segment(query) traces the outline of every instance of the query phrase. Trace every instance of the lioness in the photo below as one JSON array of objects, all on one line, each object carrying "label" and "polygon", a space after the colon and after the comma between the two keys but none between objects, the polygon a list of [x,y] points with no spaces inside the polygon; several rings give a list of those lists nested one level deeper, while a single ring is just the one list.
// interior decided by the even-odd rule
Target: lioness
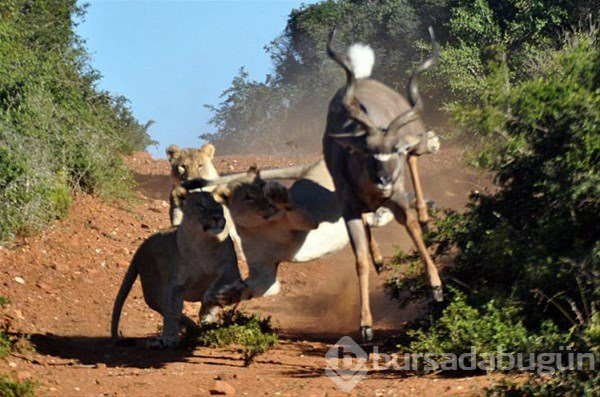
[{"label": "lioness", "polygon": [[[218,178],[219,174],[212,161],[215,154],[215,147],[209,143],[203,145],[200,149],[195,149],[191,148],[181,149],[176,145],[170,145],[166,150],[167,158],[171,166],[171,172],[172,186],[169,197],[170,207],[169,213],[172,226],[177,226],[182,222],[183,216],[183,206],[189,190],[182,187],[182,182],[196,178],[211,179]],[[225,216],[228,221],[230,235],[235,243],[237,255],[240,259],[245,260],[241,247],[240,239],[237,233],[234,224],[229,220],[230,216],[226,208],[225,211]]]},{"label": "lioness", "polygon": [[179,326],[180,320],[187,328],[195,326],[194,322],[182,314],[183,301],[201,301],[202,305],[199,316],[202,321],[215,321],[219,306],[215,298],[218,289],[241,280],[232,240],[229,236],[222,205],[215,200],[211,193],[203,192],[194,192],[187,196],[183,209],[184,217],[180,226],[156,233],[143,242],[134,255],[123,281],[114,304],[112,317],[111,332],[113,340],[117,341],[120,315],[124,302],[139,274],[145,301],[149,307],[163,315],[163,334],[149,343],[150,348],[168,348],[177,347],[179,340]]},{"label": "lioness", "polygon": [[170,204],[170,218],[172,226],[176,226],[181,223],[183,214],[182,212],[184,199],[188,192],[180,186],[183,181],[194,178],[202,178],[211,179],[219,177],[218,173],[212,162],[216,148],[211,144],[205,144],[199,149],[195,149],[191,148],[181,149],[176,145],[170,145],[166,150],[167,158],[171,166],[171,171],[172,187],[169,198]]},{"label": "lioness", "polygon": [[[302,179],[295,181],[289,189],[274,181],[265,182],[256,168],[251,168],[243,179],[237,178],[226,185],[217,187],[216,193],[229,209],[241,239],[243,249],[247,259],[249,270],[249,277],[243,282],[239,281],[221,290],[218,295],[218,299],[221,304],[228,304],[254,297],[276,294],[279,290],[279,284],[276,277],[278,264],[283,261],[300,262],[314,260],[342,249],[349,241],[340,206],[335,193],[331,179],[323,161],[320,161],[304,168]],[[380,226],[390,221],[391,217],[384,213],[370,215],[370,226]],[[373,245],[374,254],[380,256],[376,246]]]}]

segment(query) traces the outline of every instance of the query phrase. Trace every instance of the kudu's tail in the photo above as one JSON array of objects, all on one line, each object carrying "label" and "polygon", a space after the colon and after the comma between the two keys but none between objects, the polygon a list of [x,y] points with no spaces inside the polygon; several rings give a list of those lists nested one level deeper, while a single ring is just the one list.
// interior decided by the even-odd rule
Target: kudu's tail
[{"label": "kudu's tail", "polygon": [[119,336],[119,324],[122,308],[127,297],[138,275],[137,267],[135,265],[133,261],[127,271],[114,303],[112,315],[111,328],[111,337],[114,343],[118,340]]},{"label": "kudu's tail", "polygon": [[358,43],[352,44],[348,49],[347,54],[337,53],[332,46],[332,42],[336,32],[334,28],[330,33],[326,49],[328,56],[344,69],[347,79],[347,85],[353,86],[356,79],[365,78],[369,77],[371,74],[375,59],[374,52],[369,45]]},{"label": "kudu's tail", "polygon": [[[317,165],[319,161],[305,165],[295,166],[284,168],[260,170],[260,177],[265,180],[278,179],[299,179],[304,177],[309,170]],[[241,172],[222,176],[211,180],[208,179],[198,178],[182,181],[182,187],[188,190],[201,189],[229,183],[234,181],[241,180],[247,177],[247,172]]]},{"label": "kudu's tail", "polygon": [[357,79],[366,78],[370,77],[374,65],[375,57],[374,52],[370,46],[359,43],[356,43],[351,45],[348,49],[347,55],[350,69],[351,69]]}]

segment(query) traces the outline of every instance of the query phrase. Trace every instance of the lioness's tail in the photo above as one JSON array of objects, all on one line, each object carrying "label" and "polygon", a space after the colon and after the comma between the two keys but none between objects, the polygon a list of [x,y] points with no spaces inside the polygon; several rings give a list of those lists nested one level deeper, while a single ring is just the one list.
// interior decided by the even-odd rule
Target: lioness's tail
[{"label": "lioness's tail", "polygon": [[127,271],[124,278],[114,303],[112,315],[111,328],[111,336],[113,341],[117,341],[119,337],[119,322],[122,309],[124,303],[138,275],[138,271],[134,261],[132,262]]}]

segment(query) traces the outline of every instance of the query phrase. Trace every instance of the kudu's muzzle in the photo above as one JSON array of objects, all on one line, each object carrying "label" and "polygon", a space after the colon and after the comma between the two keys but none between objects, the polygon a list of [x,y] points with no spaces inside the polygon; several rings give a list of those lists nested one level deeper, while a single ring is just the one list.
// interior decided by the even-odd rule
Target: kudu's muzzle
[{"label": "kudu's muzzle", "polygon": [[401,156],[397,153],[391,153],[387,154],[376,154],[372,155],[373,160],[370,166],[373,171],[371,179],[379,192],[385,197],[390,197],[393,191],[393,186],[400,175],[402,171]]}]

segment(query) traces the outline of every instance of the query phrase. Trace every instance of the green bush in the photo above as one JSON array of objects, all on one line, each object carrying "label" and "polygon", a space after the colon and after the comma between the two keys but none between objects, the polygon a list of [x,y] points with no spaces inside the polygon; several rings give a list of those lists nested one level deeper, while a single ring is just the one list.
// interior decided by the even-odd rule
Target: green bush
[{"label": "green bush", "polygon": [[[7,333],[8,329],[8,325],[2,319],[2,323],[0,323],[0,358],[7,356],[10,352],[12,348],[12,344],[10,339]],[[10,300],[4,296],[0,296],[0,309],[4,308],[10,304]]]},{"label": "green bush", "polygon": [[12,344],[9,338],[4,329],[0,329],[0,358],[5,357],[10,353],[12,346]]},{"label": "green bush", "polygon": [[84,8],[77,5],[76,0],[7,0],[0,3],[0,201],[0,241],[8,240],[19,234],[37,230],[51,220],[63,216],[70,205],[72,191],[77,190],[109,197],[126,195],[131,184],[131,178],[121,159],[122,154],[145,149],[150,142],[147,132],[148,124],[141,126],[128,109],[126,99],[97,91],[96,84],[100,74],[89,66],[89,57],[80,39],[74,32],[75,21],[83,16]]},{"label": "green bush", "polygon": [[[600,373],[597,368],[590,368],[586,360],[586,366],[576,371],[559,371],[549,378],[542,379],[538,378],[530,378],[523,385],[504,380],[488,389],[488,396],[566,396],[570,397],[581,396],[591,397],[600,394]],[[572,348],[585,352],[593,352],[595,359],[596,366],[600,359],[600,313],[595,312],[589,322],[580,334],[575,337],[570,344]]]},{"label": "green bush", "polygon": [[[463,352],[471,344],[484,351],[494,351],[498,345],[512,352],[554,351],[558,345],[569,346],[580,352],[594,354],[598,362],[600,341],[597,310],[600,305],[600,94],[600,56],[596,27],[587,32],[568,33],[561,48],[532,55],[518,82],[508,79],[507,65],[501,61],[496,62],[485,82],[487,90],[485,100],[474,105],[462,105],[455,108],[466,127],[486,138],[488,143],[479,159],[481,164],[496,174],[497,188],[494,192],[476,193],[464,215],[449,211],[438,223],[438,231],[428,236],[427,241],[437,246],[436,254],[455,254],[454,265],[444,270],[446,282],[467,293],[452,291],[449,305],[431,322],[429,328],[411,331],[411,349],[440,352]],[[549,379],[533,378],[523,386],[505,384],[494,388],[490,393],[523,393],[532,395],[597,394],[599,382],[597,371],[587,370],[561,372]]]},{"label": "green bush", "polygon": [[[454,246],[458,249],[454,266],[447,270],[446,278],[460,280],[460,285],[468,287],[470,302],[477,308],[492,299],[509,299],[521,306],[527,326],[537,327],[546,319],[551,318],[564,329],[585,323],[581,312],[590,313],[590,304],[598,304],[600,291],[598,280],[600,269],[600,115],[600,79],[598,42],[594,34],[578,33],[568,37],[563,48],[532,59],[528,78],[517,84],[497,86],[490,94],[494,101],[477,107],[465,106],[464,120],[493,143],[484,151],[488,167],[496,173],[499,189],[494,193],[481,193],[474,196],[466,214],[449,213],[439,224],[439,232],[429,237],[429,242],[437,244],[439,253],[449,252]],[[503,114],[491,124],[489,114]]]},{"label": "green bush", "polygon": [[531,333],[523,324],[521,314],[517,308],[506,303],[501,304],[496,301],[491,301],[480,310],[468,305],[465,294],[454,290],[452,301],[442,312],[440,317],[432,320],[429,329],[408,330],[408,335],[413,339],[409,344],[410,351],[429,352],[437,354],[448,353],[460,354],[469,352],[472,346],[480,353],[495,353],[500,346],[505,353],[532,352],[548,351],[557,348],[562,339],[558,335],[556,327],[549,323],[544,324],[539,334]]},{"label": "green bush", "polygon": [[5,375],[0,375],[0,395],[4,397],[31,397],[35,396],[35,389],[36,383],[30,380],[18,381],[14,380],[9,377]]},{"label": "green bush", "polygon": [[250,316],[235,310],[231,310],[223,313],[222,320],[219,324],[209,324],[202,326],[201,335],[198,339],[200,345],[218,348],[226,347],[234,345],[240,346],[244,358],[244,362],[246,366],[251,364],[255,357],[266,352],[277,344],[278,338],[276,333],[271,326],[269,317],[261,319],[257,313]]}]

